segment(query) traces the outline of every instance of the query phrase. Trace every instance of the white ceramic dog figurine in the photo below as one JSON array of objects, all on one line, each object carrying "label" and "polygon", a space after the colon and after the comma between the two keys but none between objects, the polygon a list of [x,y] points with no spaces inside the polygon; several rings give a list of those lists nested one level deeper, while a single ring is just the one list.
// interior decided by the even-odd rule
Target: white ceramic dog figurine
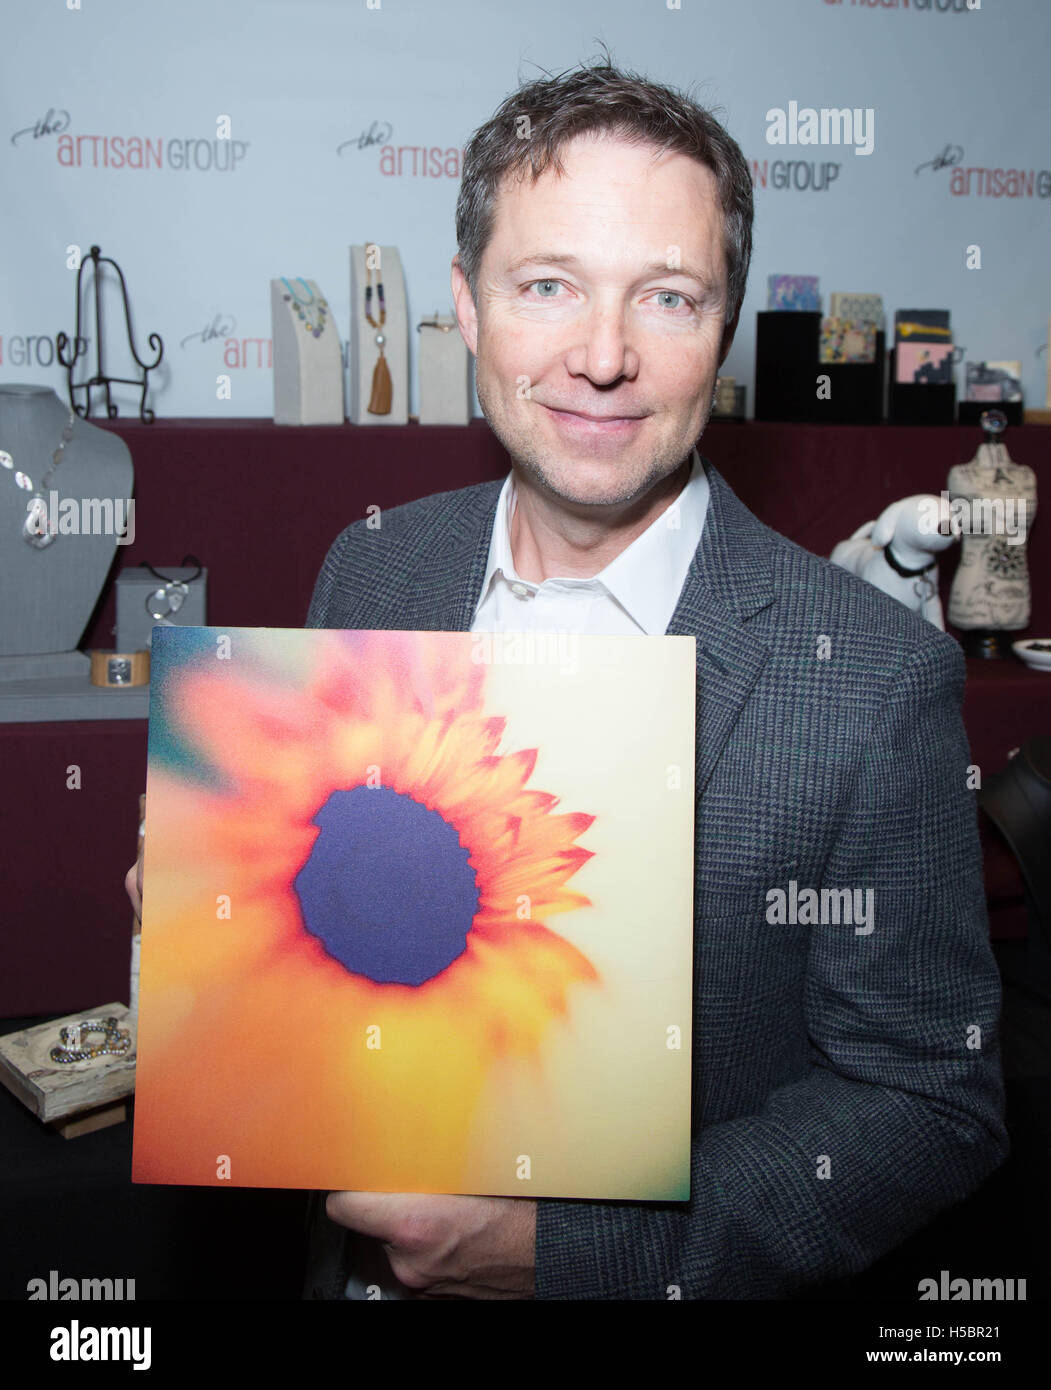
[{"label": "white ceramic dog figurine", "polygon": [[832,562],[858,575],[920,614],[938,628],[944,630],[944,615],[939,593],[936,555],[960,538],[960,522],[946,498],[927,494],[907,497],[890,504],[875,521],[867,522],[848,539],[837,544],[830,557]]}]

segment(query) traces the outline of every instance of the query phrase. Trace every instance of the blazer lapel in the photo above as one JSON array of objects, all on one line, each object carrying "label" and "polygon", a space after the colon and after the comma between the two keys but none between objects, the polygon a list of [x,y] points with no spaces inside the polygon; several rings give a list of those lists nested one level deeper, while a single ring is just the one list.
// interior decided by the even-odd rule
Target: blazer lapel
[{"label": "blazer lapel", "polygon": [[744,704],[771,652],[768,644],[748,630],[745,622],[774,601],[770,542],[761,524],[743,505],[710,462],[702,458],[710,488],[709,506],[700,540],[666,635],[694,635],[697,640],[697,796],[702,794]]}]

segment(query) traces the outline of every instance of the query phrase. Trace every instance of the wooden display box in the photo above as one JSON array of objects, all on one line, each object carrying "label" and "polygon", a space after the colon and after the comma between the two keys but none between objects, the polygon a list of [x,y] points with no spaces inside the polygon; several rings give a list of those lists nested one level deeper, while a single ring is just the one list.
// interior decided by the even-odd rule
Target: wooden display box
[{"label": "wooden display box", "polygon": [[[111,1003],[90,1011],[85,1010],[0,1038],[0,1082],[37,1116],[68,1138],[123,1121],[126,1117],[125,1099],[134,1093],[136,1061],[136,1020],[126,1004]],[[131,1031],[131,1044],[126,1053],[100,1056],[80,1062],[60,1063],[51,1060],[50,1049],[61,1044],[60,1028],[92,1019],[116,1017],[119,1027]]]}]

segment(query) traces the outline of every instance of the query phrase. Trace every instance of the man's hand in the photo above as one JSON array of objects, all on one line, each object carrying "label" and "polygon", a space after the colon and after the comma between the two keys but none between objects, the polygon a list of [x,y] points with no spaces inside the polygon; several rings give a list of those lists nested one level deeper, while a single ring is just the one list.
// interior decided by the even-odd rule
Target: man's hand
[{"label": "man's hand", "polygon": [[144,833],[144,799],[140,799],[140,805],[142,818],[140,822],[140,832],[138,842],[138,852],[136,864],[129,869],[126,875],[125,882],[126,891],[131,902],[136,920],[141,928],[142,893],[143,885]]},{"label": "man's hand", "polygon": [[136,920],[141,924],[142,890],[143,883],[142,878],[142,861],[141,856],[136,864],[131,867],[126,874],[125,883],[126,890],[132,905]]},{"label": "man's hand", "polygon": [[536,1202],[528,1199],[447,1195],[334,1192],[327,1197],[326,1211],[329,1218],[357,1232],[382,1240],[395,1278],[422,1297],[447,1296],[482,1299],[531,1298],[534,1293]]}]

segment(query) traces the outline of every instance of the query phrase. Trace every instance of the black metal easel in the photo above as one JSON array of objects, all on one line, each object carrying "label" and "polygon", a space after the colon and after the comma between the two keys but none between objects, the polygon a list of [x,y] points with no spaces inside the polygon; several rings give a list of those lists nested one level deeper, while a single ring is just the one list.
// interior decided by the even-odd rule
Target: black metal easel
[{"label": "black metal easel", "polygon": [[[127,286],[121,269],[112,258],[102,257],[98,246],[91,246],[88,256],[79,265],[76,287],[76,324],[72,356],[66,361],[65,350],[71,346],[71,341],[64,332],[57,335],[56,344],[58,359],[67,371],[70,406],[81,418],[91,419],[91,388],[101,386],[105,389],[107,418],[115,418],[120,414],[110,395],[111,385],[118,383],[141,387],[139,417],[145,423],[152,423],[156,416],[145,405],[148,383],[148,373],[158,367],[163,355],[163,343],[159,334],[151,333],[148,338],[149,347],[157,352],[156,360],[149,364],[142,361],[135,349],[131,325]],[[110,377],[104,374],[100,294],[100,266],[104,263],[111,264],[120,280],[129,347],[136,363],[143,371],[142,379]],[[73,383],[73,369],[81,354],[81,278],[89,260],[93,263],[96,334],[96,367],[94,375],[84,382]],[[85,392],[85,403],[83,407],[76,405],[75,392]],[[82,351],[87,354],[86,344]]]}]

